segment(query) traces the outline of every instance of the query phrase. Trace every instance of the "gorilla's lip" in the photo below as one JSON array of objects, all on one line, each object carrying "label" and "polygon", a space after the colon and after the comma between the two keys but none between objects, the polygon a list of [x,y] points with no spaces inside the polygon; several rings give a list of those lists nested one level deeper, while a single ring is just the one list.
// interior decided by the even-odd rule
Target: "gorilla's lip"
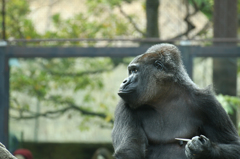
[{"label": "gorilla's lip", "polygon": [[118,94],[126,94],[134,92],[131,90],[126,91],[123,89],[119,89]]},{"label": "gorilla's lip", "polygon": [[127,85],[128,86],[121,87],[119,88],[118,95],[123,94],[128,94],[132,93],[136,90],[136,86],[134,85],[131,86]]}]

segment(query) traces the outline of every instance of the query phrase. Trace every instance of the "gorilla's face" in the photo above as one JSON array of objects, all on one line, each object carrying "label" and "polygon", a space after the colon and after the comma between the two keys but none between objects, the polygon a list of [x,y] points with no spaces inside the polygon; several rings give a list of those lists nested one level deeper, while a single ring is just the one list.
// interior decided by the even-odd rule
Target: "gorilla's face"
[{"label": "gorilla's face", "polygon": [[166,82],[169,77],[165,67],[161,62],[161,61],[155,59],[149,60],[149,57],[147,64],[145,61],[139,60],[139,57],[137,57],[129,64],[128,69],[129,75],[123,82],[120,86],[120,88],[118,94],[121,98],[133,108],[136,108],[140,106],[140,104],[142,105],[151,103],[154,99],[155,98],[161,95],[161,93],[166,92],[165,89],[167,87]]},{"label": "gorilla's face", "polygon": [[136,91],[137,86],[139,81],[139,64],[130,64],[128,67],[129,76],[125,79],[124,80],[122,84],[120,85],[119,94],[120,96],[126,94],[130,94],[135,91]]},{"label": "gorilla's face", "polygon": [[150,51],[138,56],[129,64],[128,69],[129,75],[123,82],[120,87],[118,94],[126,103],[130,105],[130,107],[135,108],[139,107],[140,105],[149,104],[153,103],[155,100],[165,96],[167,92],[171,89],[175,79],[174,75],[175,75],[176,66],[179,61],[173,58],[178,52],[168,49],[172,49],[172,45],[160,45],[151,49],[150,47]]},{"label": "gorilla's face", "polygon": [[137,63],[130,63],[130,65],[128,67],[129,76],[125,79],[124,80],[120,87],[118,94],[122,99],[128,103],[133,103],[139,96],[139,88],[138,90],[140,83],[141,85],[141,78],[139,77],[141,73],[140,65]]}]

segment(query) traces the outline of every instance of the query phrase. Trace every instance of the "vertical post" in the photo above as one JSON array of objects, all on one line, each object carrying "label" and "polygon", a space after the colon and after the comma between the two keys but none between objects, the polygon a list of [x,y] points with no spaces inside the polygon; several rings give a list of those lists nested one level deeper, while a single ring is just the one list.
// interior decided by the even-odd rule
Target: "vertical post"
[{"label": "vertical post", "polygon": [[[38,118],[35,118],[34,133],[34,141],[37,143],[39,139],[38,140],[39,132],[38,134],[39,130],[39,126],[40,122],[39,123],[40,118],[36,117]],[[38,114],[40,114],[40,101],[41,100],[37,99],[36,112]]]},{"label": "vertical post", "polygon": [[146,28],[146,37],[157,37],[158,39],[159,35],[158,20],[158,12],[159,4],[159,0],[146,0],[146,15],[147,19]]},{"label": "vertical post", "polygon": [[7,148],[8,146],[8,128],[9,110],[9,72],[8,59],[5,55],[6,51],[6,47],[0,47],[0,142],[2,142]]},{"label": "vertical post", "polygon": [[5,22],[5,0],[2,0],[2,39],[5,40],[6,40],[6,35]]},{"label": "vertical post", "polygon": [[[237,0],[214,0],[214,38],[237,38]],[[214,58],[213,61],[213,83],[217,94],[236,96],[237,90],[236,91],[237,83],[237,59],[235,58]],[[234,46],[236,45],[235,41],[234,43],[222,42],[215,42],[214,45],[221,46],[225,45],[226,46]],[[237,127],[237,116],[236,109],[233,114],[230,114],[230,118],[231,118],[235,126]]]},{"label": "vertical post", "polygon": [[192,79],[193,71],[192,73],[193,67],[193,63],[194,57],[192,53],[197,50],[196,48],[198,47],[194,46],[180,46],[179,49],[180,49],[183,62],[183,63],[188,74],[191,79]]}]

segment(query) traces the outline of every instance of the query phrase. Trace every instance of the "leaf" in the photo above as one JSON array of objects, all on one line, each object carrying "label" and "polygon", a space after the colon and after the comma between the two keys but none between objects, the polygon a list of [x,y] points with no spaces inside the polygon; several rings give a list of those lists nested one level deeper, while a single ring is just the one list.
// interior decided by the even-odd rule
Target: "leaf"
[{"label": "leaf", "polygon": [[110,115],[108,115],[105,119],[106,122],[110,122],[112,120],[112,116]]},{"label": "leaf", "polygon": [[240,104],[240,99],[237,97],[225,95],[220,94],[216,96],[218,97],[217,98],[218,100],[221,104],[225,110],[228,114],[232,114],[235,108],[236,109]]}]

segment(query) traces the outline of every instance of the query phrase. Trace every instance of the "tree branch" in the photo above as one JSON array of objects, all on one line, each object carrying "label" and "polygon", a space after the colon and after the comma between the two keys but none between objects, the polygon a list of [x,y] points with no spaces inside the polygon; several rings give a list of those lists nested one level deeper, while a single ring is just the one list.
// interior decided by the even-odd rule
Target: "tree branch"
[{"label": "tree branch", "polygon": [[52,70],[47,68],[44,64],[41,64],[41,65],[43,68],[45,70],[49,73],[53,75],[60,76],[68,76],[72,77],[79,76],[89,75],[93,74],[97,74],[105,72],[109,72],[113,70],[116,66],[112,67],[114,68],[108,69],[100,69],[87,71],[76,73],[65,73],[61,72],[53,71]]},{"label": "tree branch", "polygon": [[112,71],[114,69],[103,69],[88,71],[86,71],[78,73],[68,73],[56,72],[49,69],[46,69],[47,72],[53,75],[60,76],[68,76],[72,77],[77,76],[81,76],[93,74],[98,74],[100,73]]},{"label": "tree branch", "polygon": [[141,34],[143,35],[141,36],[146,36],[146,33],[145,33],[139,29],[139,28],[130,16],[125,13],[120,5],[118,5],[118,7],[120,11],[120,12],[124,17],[128,19],[128,20],[136,30],[138,32]]},{"label": "tree branch", "polygon": [[[20,111],[20,115],[19,117],[15,116],[11,116],[11,118],[19,120],[24,119],[32,119],[42,117],[50,118],[54,119],[59,117],[68,110],[70,110],[70,107],[67,107],[59,110],[53,111],[49,111],[42,113],[37,113],[24,109],[10,108],[18,111]],[[22,112],[26,112],[32,114],[30,115],[23,115]],[[58,115],[56,116],[50,116],[48,115]]]},{"label": "tree branch", "polygon": [[[38,11],[38,10],[43,8],[44,7],[48,6],[52,6],[58,3],[59,2],[63,1],[61,0],[57,0],[53,2],[52,3],[40,6],[34,9],[32,12],[34,12]],[[29,2],[31,2],[30,0]]]},{"label": "tree branch", "polygon": [[190,32],[191,31],[196,28],[194,24],[190,21],[190,18],[193,16],[197,13],[198,13],[199,9],[200,10],[204,7],[203,3],[200,7],[200,9],[198,6],[196,2],[194,1],[196,0],[192,0],[193,5],[194,9],[194,10],[191,14],[189,11],[189,6],[188,6],[189,4],[187,0],[186,1],[186,7],[187,13],[184,19],[184,20],[187,24],[187,28],[185,32],[181,33],[170,40],[172,40],[177,39],[183,36],[187,36],[187,38]]},{"label": "tree branch", "polygon": [[14,27],[17,31],[20,37],[20,38],[25,39],[25,38],[21,30],[21,28],[18,24],[19,24],[19,21],[11,14],[8,15],[13,19],[13,20],[16,24],[12,26],[14,26]]},{"label": "tree branch", "polygon": [[196,33],[193,37],[194,37],[201,34],[207,30],[209,27],[210,29],[211,23],[209,20],[203,27],[203,28]]},{"label": "tree branch", "polygon": [[[22,115],[22,112],[19,117],[15,116],[11,116],[11,118],[19,120],[24,119],[32,119],[36,118],[43,117],[54,119],[59,117],[66,112],[70,110],[75,110],[79,112],[83,115],[99,117],[103,119],[104,119],[108,116],[107,115],[103,113],[99,113],[86,110],[82,108],[71,103],[65,103],[69,105],[69,106],[66,107],[58,110],[52,111],[47,111],[43,113],[37,113],[24,109],[11,108],[11,109],[17,110],[21,112],[25,111],[26,112],[30,113],[32,115]],[[113,123],[113,121],[112,119],[108,122]]]}]

